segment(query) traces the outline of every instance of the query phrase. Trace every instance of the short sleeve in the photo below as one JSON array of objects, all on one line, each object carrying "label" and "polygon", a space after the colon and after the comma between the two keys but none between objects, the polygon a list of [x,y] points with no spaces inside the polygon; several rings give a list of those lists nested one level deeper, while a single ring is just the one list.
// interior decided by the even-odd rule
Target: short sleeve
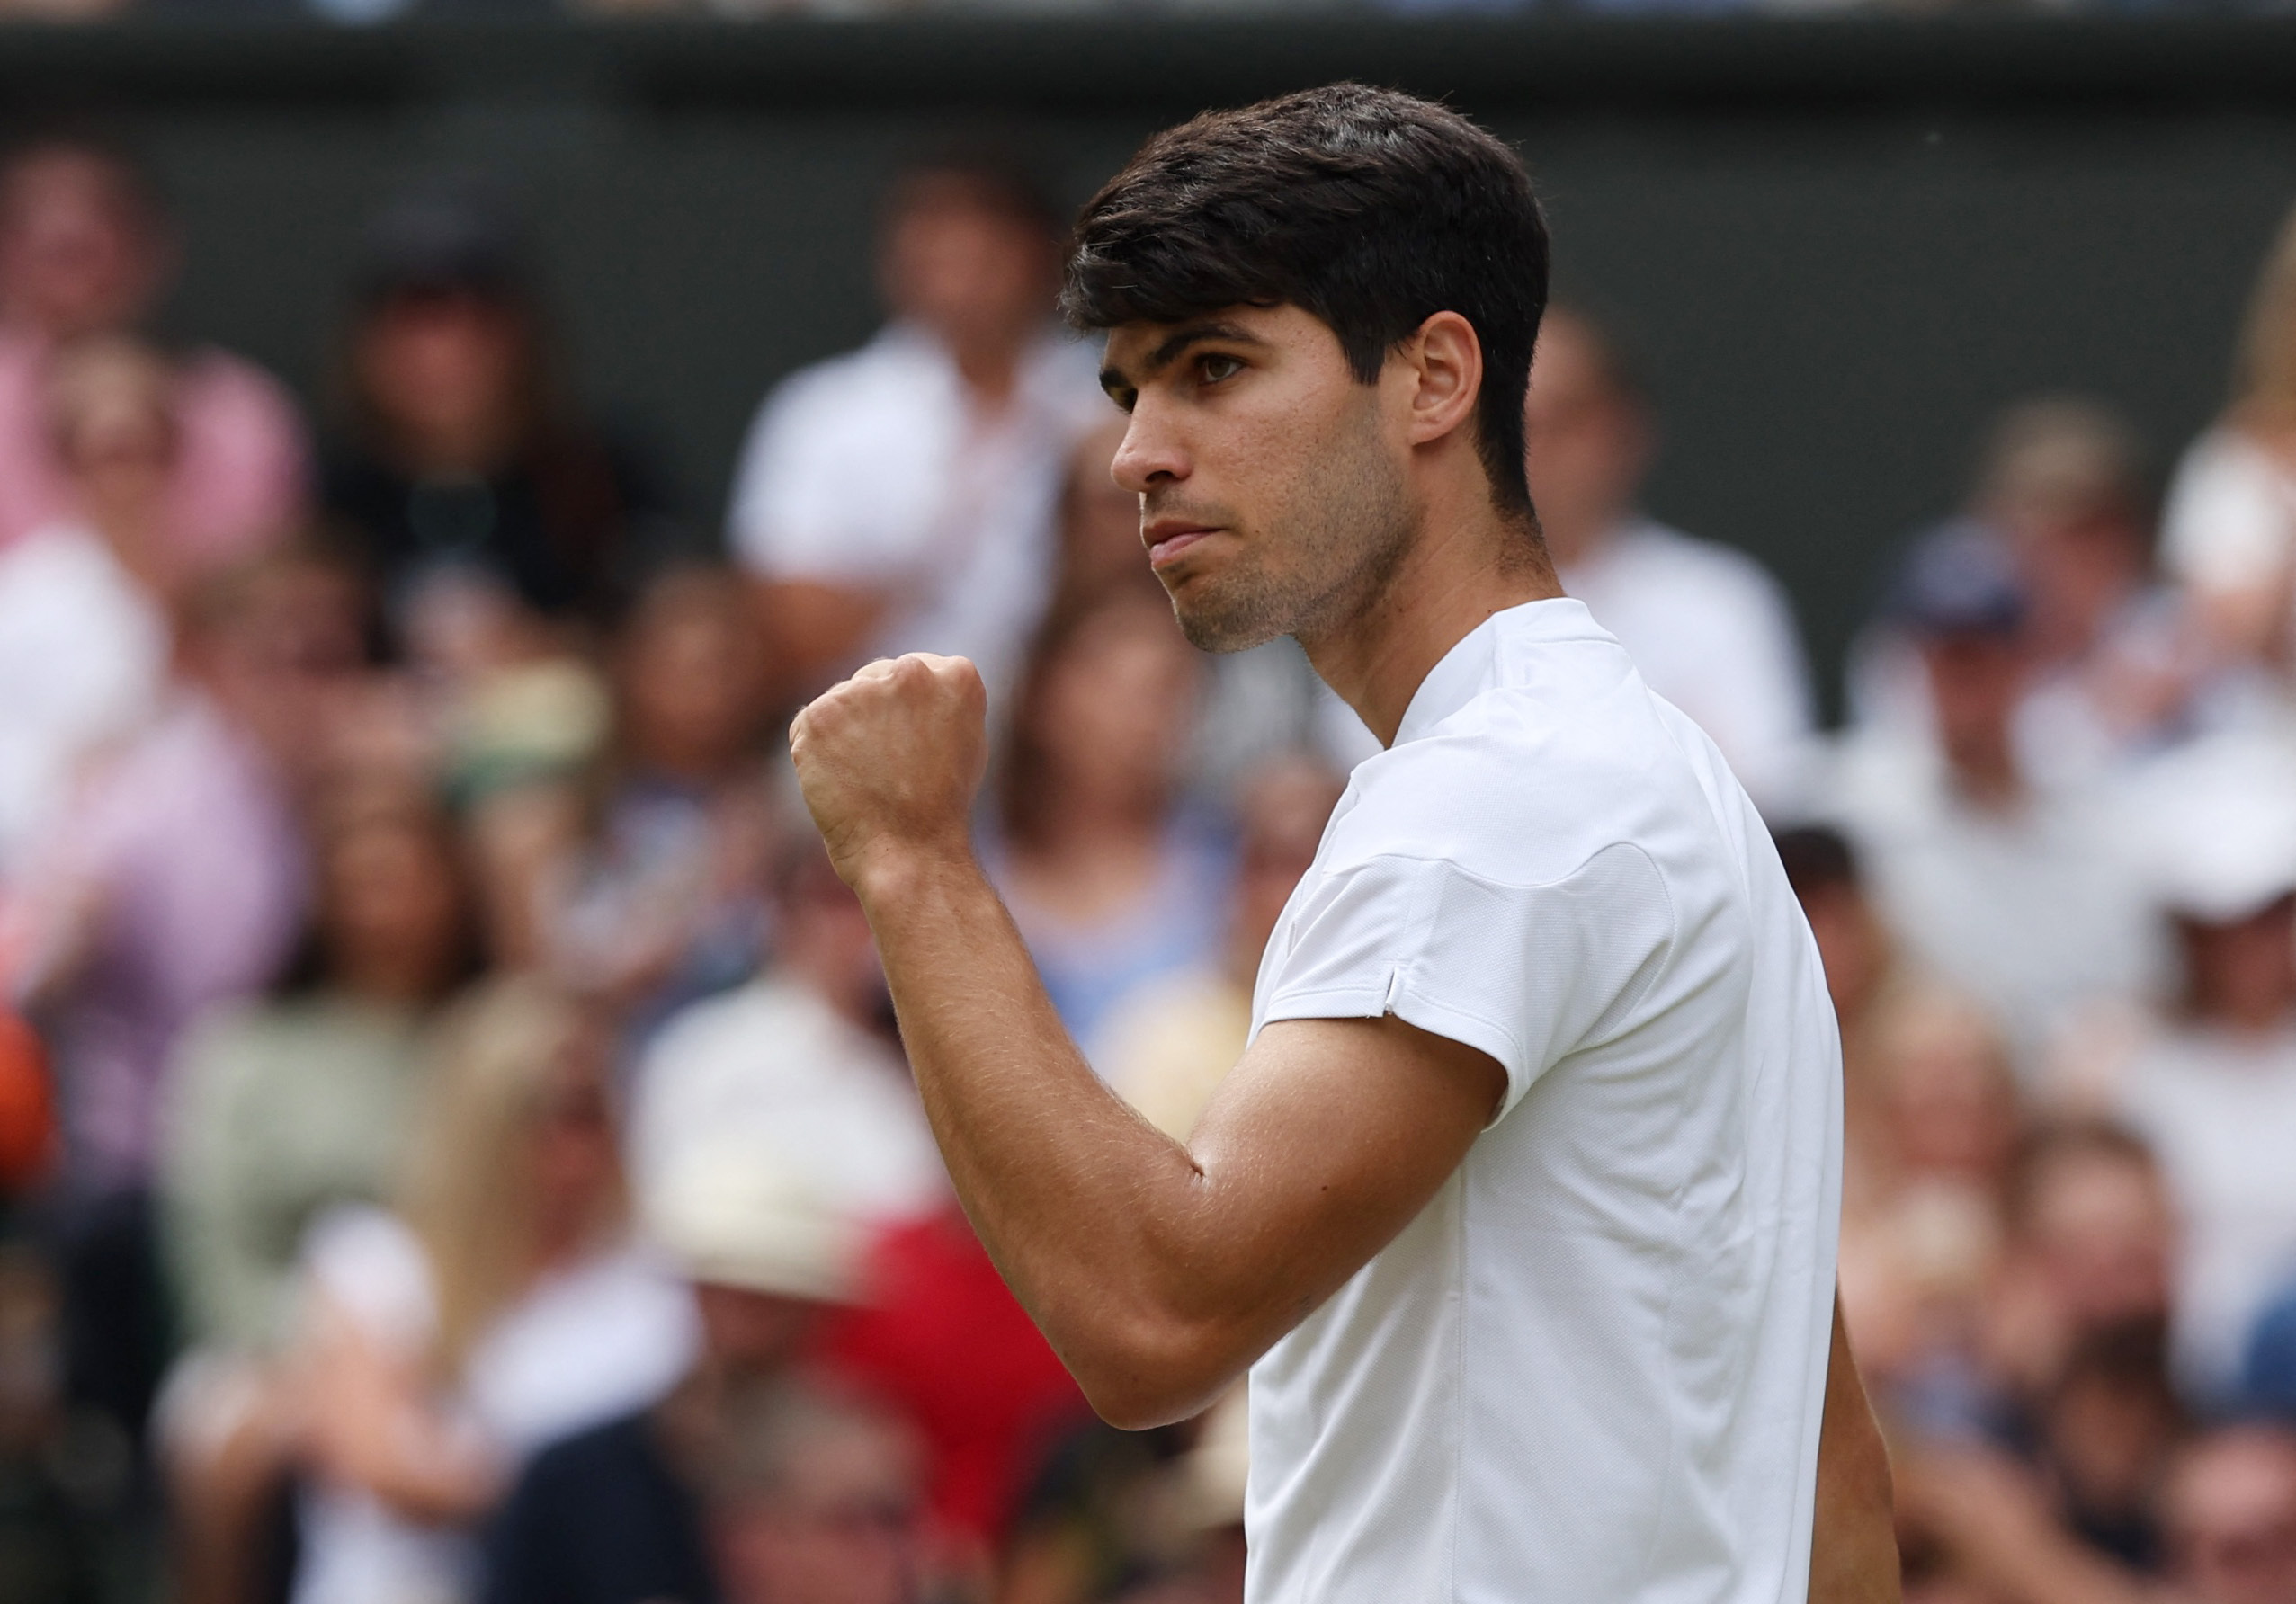
[{"label": "short sleeve", "polygon": [[1288,944],[1269,977],[1262,1020],[1393,1016],[1481,1051],[1499,1062],[1508,1080],[1503,1115],[1559,1060],[1624,1029],[1664,963],[1673,940],[1673,909],[1662,878],[1648,853],[1624,842],[1603,849],[1566,878],[1546,885],[1505,886],[1446,860],[1384,855],[1323,874],[1292,913]]}]

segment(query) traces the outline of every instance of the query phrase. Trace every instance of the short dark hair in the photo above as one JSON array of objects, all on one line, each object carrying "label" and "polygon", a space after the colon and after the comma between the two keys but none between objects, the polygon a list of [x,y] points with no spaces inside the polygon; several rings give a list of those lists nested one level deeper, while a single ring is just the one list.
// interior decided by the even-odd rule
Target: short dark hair
[{"label": "short dark hair", "polygon": [[1523,400],[1549,277],[1548,235],[1529,176],[1513,149],[1457,112],[1400,93],[1346,82],[1200,117],[1155,136],[1085,207],[1077,224],[1061,304],[1078,329],[1104,329],[1132,322],[1171,323],[1236,305],[1296,305],[1331,326],[1360,381],[1373,382],[1392,349],[1436,311],[1455,311],[1476,329],[1485,370],[1478,405],[1478,448],[1501,510],[1529,516],[1532,504],[1523,466]]}]

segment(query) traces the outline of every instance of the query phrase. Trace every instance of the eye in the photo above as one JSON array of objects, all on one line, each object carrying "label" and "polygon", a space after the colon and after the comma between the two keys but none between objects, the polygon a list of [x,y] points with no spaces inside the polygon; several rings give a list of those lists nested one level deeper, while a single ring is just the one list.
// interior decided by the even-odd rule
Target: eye
[{"label": "eye", "polygon": [[1243,370],[1245,365],[1238,358],[1220,353],[1207,353],[1199,359],[1199,370],[1205,382],[1216,384],[1232,377]]}]

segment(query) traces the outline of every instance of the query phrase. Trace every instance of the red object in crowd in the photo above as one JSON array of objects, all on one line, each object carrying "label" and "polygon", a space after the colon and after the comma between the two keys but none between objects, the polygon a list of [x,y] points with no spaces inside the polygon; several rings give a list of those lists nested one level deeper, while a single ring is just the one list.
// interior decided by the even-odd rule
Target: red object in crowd
[{"label": "red object in crowd", "polygon": [[993,1546],[1004,1537],[1032,1476],[1062,1432],[1088,1418],[1089,1409],[1072,1378],[1007,1288],[959,1210],[887,1231],[871,1250],[866,1288],[870,1302],[836,1318],[826,1338],[827,1362],[909,1418],[926,1442],[932,1512],[946,1532]]},{"label": "red object in crowd", "polygon": [[0,1010],[0,1193],[13,1195],[25,1191],[44,1176],[52,1159],[57,1134],[46,1055],[38,1036],[20,1016]]}]

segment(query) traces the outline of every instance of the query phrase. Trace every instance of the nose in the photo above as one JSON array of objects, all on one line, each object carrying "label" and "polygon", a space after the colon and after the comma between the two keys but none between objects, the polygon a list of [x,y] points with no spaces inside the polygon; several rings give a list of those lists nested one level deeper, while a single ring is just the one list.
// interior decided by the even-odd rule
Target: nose
[{"label": "nose", "polygon": [[1188,470],[1186,456],[1167,423],[1143,395],[1135,405],[1123,438],[1112,460],[1111,474],[1117,486],[1136,494],[1144,494],[1159,486],[1186,478]]}]

